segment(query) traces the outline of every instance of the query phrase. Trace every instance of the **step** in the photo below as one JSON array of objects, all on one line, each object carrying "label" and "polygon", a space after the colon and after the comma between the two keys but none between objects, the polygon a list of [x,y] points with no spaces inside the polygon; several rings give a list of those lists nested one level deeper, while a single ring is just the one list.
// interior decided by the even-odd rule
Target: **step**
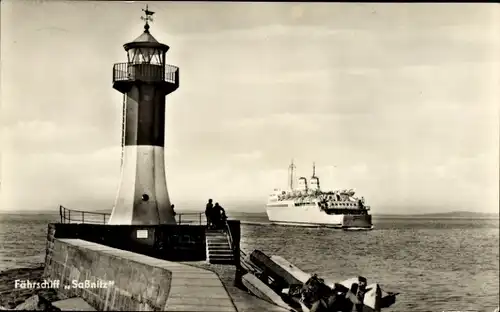
[{"label": "step", "polygon": [[225,236],[209,236],[205,238],[207,239],[205,240],[210,241],[229,241],[227,237]]},{"label": "step", "polygon": [[233,255],[232,251],[224,250],[219,250],[215,251],[213,250],[209,250],[209,255],[212,256],[219,256],[219,255],[223,256],[227,255],[229,256],[233,256]]},{"label": "step", "polygon": [[230,246],[226,245],[208,245],[206,249],[209,250],[232,250],[232,248]]},{"label": "step", "polygon": [[219,253],[213,254],[215,253],[209,253],[208,256],[210,258],[233,258],[233,254],[231,253]]},{"label": "step", "polygon": [[233,253],[232,252],[228,252],[225,251],[221,252],[209,252],[208,255],[210,257],[233,257]]},{"label": "step", "polygon": [[206,236],[206,239],[223,239],[228,240],[227,236],[223,235],[214,235],[212,236]]},{"label": "step", "polygon": [[205,246],[207,247],[207,249],[221,250],[222,249],[228,250],[232,250],[231,246],[227,244],[209,244]]},{"label": "step", "polygon": [[226,240],[228,239],[227,236],[223,235],[214,235],[210,236],[206,236],[206,239],[226,239]]},{"label": "step", "polygon": [[223,236],[227,235],[226,232],[216,232],[218,231],[211,232],[207,231],[206,233],[205,231],[206,236],[219,235],[225,235]]},{"label": "step", "polygon": [[215,261],[221,261],[234,262],[234,259],[233,258],[225,257],[209,257],[208,259],[210,262]]},{"label": "step", "polygon": [[216,250],[210,250],[209,248],[208,253],[211,254],[228,254],[232,255],[233,254],[232,250],[225,249],[223,250],[224,249]]},{"label": "step", "polygon": [[216,251],[221,250],[226,250],[231,251],[233,250],[229,247],[231,246],[208,246],[208,250],[212,250]]},{"label": "step", "polygon": [[220,247],[224,246],[230,248],[230,244],[227,242],[207,242],[207,244],[205,245],[209,246]]},{"label": "step", "polygon": [[216,261],[221,261],[222,263],[222,261],[234,263],[234,259],[233,258],[221,257],[211,257],[207,260],[212,263]]},{"label": "step", "polygon": [[228,265],[234,265],[234,262],[232,261],[228,261],[217,260],[213,261],[209,261],[210,264]]},{"label": "step", "polygon": [[224,254],[208,254],[208,257],[211,258],[234,258],[232,253],[224,253],[226,254],[222,253]]},{"label": "step", "polygon": [[213,254],[227,253],[231,253],[231,254],[234,252],[230,249],[208,249],[208,253]]},{"label": "step", "polygon": [[213,241],[209,240],[205,242],[208,244],[215,245],[228,245],[229,247],[229,243],[226,239],[226,241]]},{"label": "step", "polygon": [[226,240],[206,240],[206,243],[209,244],[214,244],[219,245],[224,244],[229,246],[229,242]]},{"label": "step", "polygon": [[208,246],[207,250],[210,251],[216,251],[214,252],[221,251],[225,251],[232,252],[233,250],[228,246]]}]

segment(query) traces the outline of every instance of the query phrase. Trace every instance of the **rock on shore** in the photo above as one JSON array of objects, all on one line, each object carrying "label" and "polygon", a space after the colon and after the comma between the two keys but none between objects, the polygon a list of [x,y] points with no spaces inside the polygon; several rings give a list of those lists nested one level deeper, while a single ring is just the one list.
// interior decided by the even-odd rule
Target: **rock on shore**
[{"label": "rock on shore", "polygon": [[35,282],[41,282],[44,269],[43,266],[32,268],[18,268],[0,272],[0,310],[37,310],[39,307],[59,299],[54,289],[43,289],[15,288],[15,281],[17,280]]},{"label": "rock on shore", "polygon": [[36,282],[41,280],[44,268],[42,266],[34,268],[25,268],[13,269],[1,272],[0,273],[0,306],[6,309],[13,309],[24,302],[29,298],[36,294],[37,290],[33,289],[27,289],[15,288],[15,280],[28,280]]}]

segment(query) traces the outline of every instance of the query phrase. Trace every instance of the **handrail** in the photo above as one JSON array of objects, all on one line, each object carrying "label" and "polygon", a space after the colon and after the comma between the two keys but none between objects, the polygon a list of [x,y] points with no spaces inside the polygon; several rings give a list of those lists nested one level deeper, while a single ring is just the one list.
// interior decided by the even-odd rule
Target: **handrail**
[{"label": "handrail", "polygon": [[226,227],[226,230],[228,234],[228,240],[232,250],[233,250],[233,252],[235,251],[234,242],[233,240],[231,231],[229,225],[227,221],[227,218],[224,222]]},{"label": "handrail", "polygon": [[125,62],[123,63],[116,63],[113,67],[113,82],[120,81],[138,80],[155,81],[165,81],[174,84],[178,84],[179,80],[179,68],[175,66],[167,64],[163,65],[159,64],[137,63],[139,64]]},{"label": "handrail", "polygon": [[182,216],[197,216],[196,221],[187,221],[183,223],[185,224],[192,224],[197,222],[198,225],[202,225],[203,224],[203,220],[202,216],[204,215],[204,212],[184,212],[182,213],[176,213],[177,218],[178,216],[177,224],[179,225],[183,224],[182,221]]},{"label": "handrail", "polygon": [[[65,206],[59,205],[61,223],[76,223],[100,224],[106,224],[106,216],[109,220],[110,213],[85,211],[69,209],[64,207]],[[72,213],[74,216],[78,216],[82,218],[72,218]],[[87,215],[87,219],[86,221],[85,215]]]},{"label": "handrail", "polygon": [[[104,224],[108,221],[111,214],[109,213],[77,210],[69,209],[61,205],[59,207],[59,211],[61,223],[76,223],[99,224]],[[203,212],[185,212],[181,213],[176,213],[177,220],[177,224],[186,224],[190,225],[192,224],[199,225],[203,225],[203,217],[202,219]],[[196,216],[195,220],[189,220],[182,221],[182,216]]]}]

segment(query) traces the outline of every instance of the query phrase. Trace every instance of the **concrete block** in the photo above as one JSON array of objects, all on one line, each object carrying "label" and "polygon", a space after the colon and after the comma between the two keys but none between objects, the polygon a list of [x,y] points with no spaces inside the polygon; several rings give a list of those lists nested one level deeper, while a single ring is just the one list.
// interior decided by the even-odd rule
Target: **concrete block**
[{"label": "concrete block", "polygon": [[[109,288],[95,288],[73,291],[73,295],[77,294],[79,298],[97,310],[162,310],[166,307],[177,311],[181,308],[196,311],[236,311],[225,288],[219,278],[215,273],[184,264],[171,262],[112,248],[104,248],[97,244],[74,239],[55,239],[50,264],[45,270],[55,279],[64,279],[68,285],[73,279],[82,282],[88,280],[96,282],[100,280],[105,281],[111,280],[115,283]],[[65,295],[72,295],[71,291],[65,290]],[[53,261],[56,257],[59,261]]]},{"label": "concrete block", "polygon": [[22,303],[15,307],[14,310],[40,310],[39,306],[40,300],[38,296],[39,295],[34,295],[30,297]]},{"label": "concrete block", "polygon": [[53,302],[52,301],[52,306],[56,307],[62,311],[97,311],[83,299],[78,297],[74,298],[72,298],[64,300]]}]

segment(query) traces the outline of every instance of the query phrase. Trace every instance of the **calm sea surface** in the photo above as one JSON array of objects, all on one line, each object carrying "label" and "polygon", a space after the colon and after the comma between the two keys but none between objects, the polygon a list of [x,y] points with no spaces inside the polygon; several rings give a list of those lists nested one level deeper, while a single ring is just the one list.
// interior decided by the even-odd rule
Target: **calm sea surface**
[{"label": "calm sea surface", "polygon": [[[374,218],[375,230],[365,232],[347,232],[328,229],[288,227],[264,225],[242,225],[242,248],[246,251],[259,249],[268,254],[282,256],[304,270],[332,280],[341,280],[360,275],[367,277],[369,282],[379,282],[385,290],[400,292],[396,305],[383,311],[414,311],[437,312],[454,310],[492,312],[499,304],[499,219],[466,220],[462,219],[402,219]],[[44,258],[47,223],[60,220],[57,214],[30,214],[18,215],[0,214],[0,271],[13,268],[38,266]],[[250,221],[267,221],[266,215],[240,214],[231,216]]]}]

